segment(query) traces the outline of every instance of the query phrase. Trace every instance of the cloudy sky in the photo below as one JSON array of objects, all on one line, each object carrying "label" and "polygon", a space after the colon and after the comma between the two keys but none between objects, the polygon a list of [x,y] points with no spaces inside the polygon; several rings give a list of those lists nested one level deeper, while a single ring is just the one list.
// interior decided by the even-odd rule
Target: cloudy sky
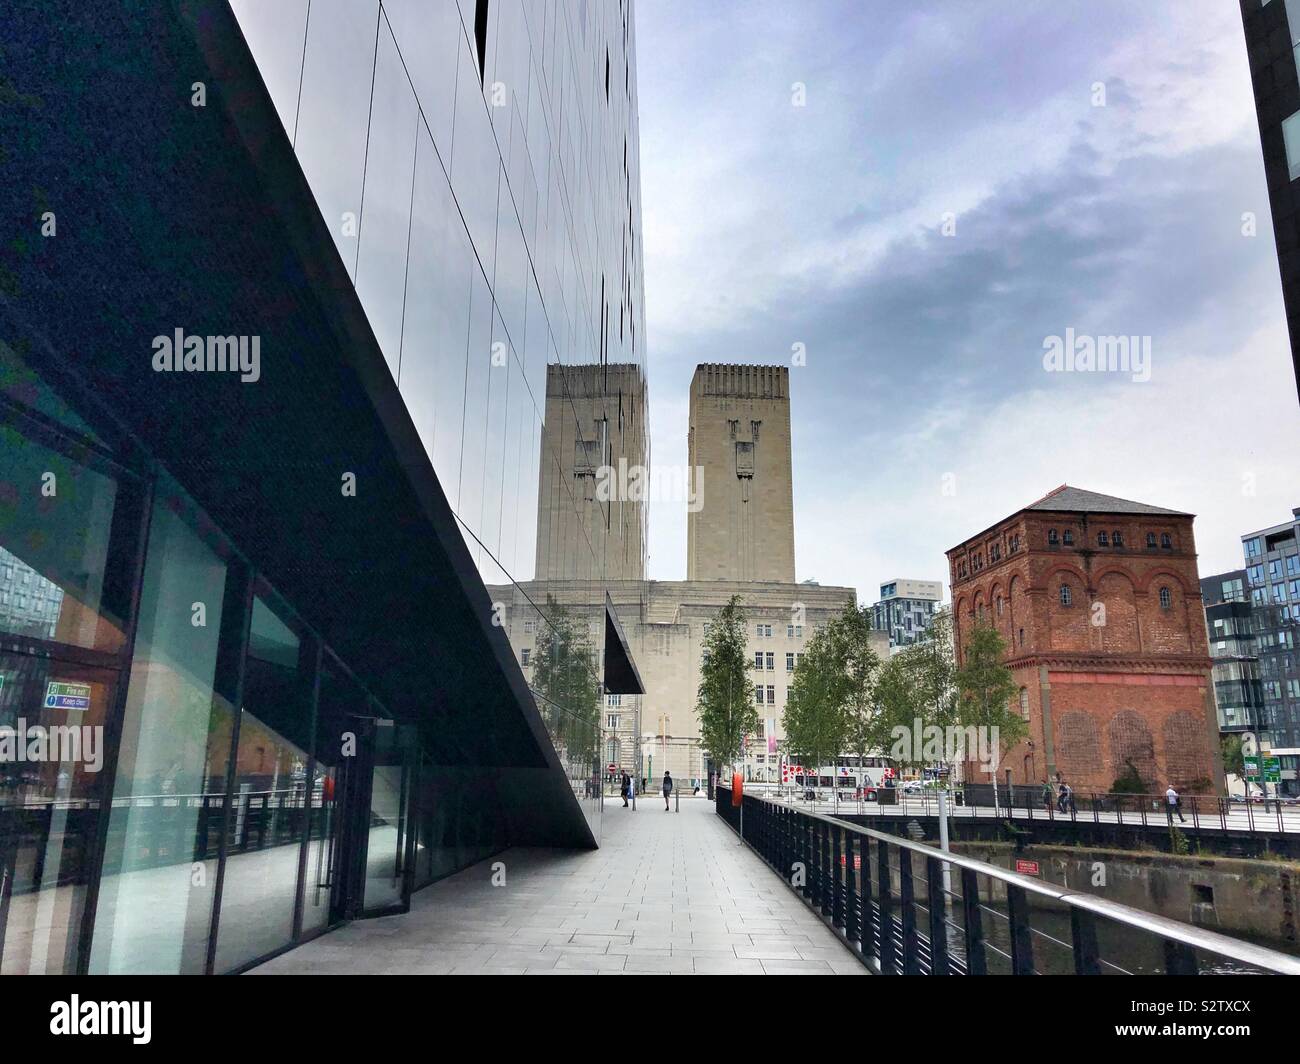
[{"label": "cloudy sky", "polygon": [[[647,317],[654,462],[685,465],[688,381],[697,362],[787,363],[803,343],[807,365],[791,367],[798,578],[855,586],[868,602],[886,578],[947,579],[944,550],[1063,483],[1193,512],[1203,575],[1241,565],[1240,533],[1283,521],[1300,502],[1300,424],[1239,11],[1224,0],[855,0],[709,0],[639,0],[637,16]],[[1150,381],[1118,373],[1046,373],[1043,341],[1070,328],[1078,335],[1151,337]],[[651,507],[651,576],[683,579],[687,523],[680,503]],[[1258,217],[1257,236],[1243,235],[1247,211]],[[805,85],[805,106],[794,105],[795,84]]]}]

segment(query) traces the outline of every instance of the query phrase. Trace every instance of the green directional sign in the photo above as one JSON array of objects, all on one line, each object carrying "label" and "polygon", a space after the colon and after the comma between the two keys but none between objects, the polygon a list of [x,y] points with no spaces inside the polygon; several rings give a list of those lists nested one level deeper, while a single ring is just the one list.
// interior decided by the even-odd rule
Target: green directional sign
[{"label": "green directional sign", "polygon": [[1258,780],[1260,777],[1260,766],[1259,759],[1255,757],[1247,757],[1243,759],[1243,773],[1245,778],[1249,780]]},{"label": "green directional sign", "polygon": [[1281,782],[1281,762],[1279,757],[1274,757],[1266,756],[1262,758],[1262,769],[1263,779],[1268,782]]}]

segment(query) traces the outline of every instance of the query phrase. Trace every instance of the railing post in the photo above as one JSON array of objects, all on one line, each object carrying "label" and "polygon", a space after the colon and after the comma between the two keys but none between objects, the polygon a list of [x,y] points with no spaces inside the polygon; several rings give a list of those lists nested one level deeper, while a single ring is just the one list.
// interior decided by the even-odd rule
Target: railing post
[{"label": "railing post", "polygon": [[1093,913],[1078,907],[1071,907],[1071,924],[1075,975],[1101,975],[1095,917]]},{"label": "railing post", "polygon": [[863,957],[869,957],[877,954],[875,943],[875,915],[872,908],[871,866],[870,859],[870,837],[864,834],[860,838],[861,858],[860,881],[861,885],[860,900],[860,944]]},{"label": "railing post", "polygon": [[816,883],[816,873],[812,858],[812,837],[815,831],[816,821],[801,812],[795,812],[799,822],[798,837],[799,858],[804,870],[803,895],[810,903],[815,901]]},{"label": "railing post", "polygon": [[820,855],[823,871],[823,885],[820,910],[822,915],[828,917],[833,914],[834,897],[836,888],[835,873],[831,860],[831,841],[832,825],[823,822]]},{"label": "railing post", "polygon": [[1011,939],[1012,975],[1033,975],[1032,940],[1029,919],[1028,900],[1024,889],[1008,883],[1006,890]]},{"label": "railing post", "polygon": [[879,916],[877,924],[879,939],[879,962],[881,974],[896,974],[893,918],[892,887],[889,860],[890,845],[880,838],[877,842],[877,883]]},{"label": "railing post", "polygon": [[851,942],[860,941],[861,937],[859,902],[856,886],[857,872],[855,865],[855,848],[856,832],[846,829],[844,851],[845,873],[845,922],[846,938]]},{"label": "railing post", "polygon": [[946,898],[943,886],[944,864],[940,859],[928,856],[926,861],[928,896],[931,975],[949,975],[951,970],[947,945]]},{"label": "railing post", "polygon": [[1198,965],[1195,950],[1191,947],[1167,938],[1164,942],[1165,974],[1170,975],[1198,975]]},{"label": "railing post", "polygon": [[832,881],[833,887],[832,910],[831,914],[833,927],[840,929],[844,927],[844,894],[841,864],[843,854],[842,839],[842,830],[837,824],[831,827],[832,837]]},{"label": "railing post", "polygon": [[982,929],[982,917],[979,904],[978,875],[973,869],[961,868],[963,916],[967,975],[986,975],[987,969],[984,935]]},{"label": "railing post", "polygon": [[898,852],[900,879],[900,914],[901,918],[903,974],[908,975],[920,974],[918,955],[919,944],[916,924],[913,873],[913,852],[905,846],[899,846]]}]

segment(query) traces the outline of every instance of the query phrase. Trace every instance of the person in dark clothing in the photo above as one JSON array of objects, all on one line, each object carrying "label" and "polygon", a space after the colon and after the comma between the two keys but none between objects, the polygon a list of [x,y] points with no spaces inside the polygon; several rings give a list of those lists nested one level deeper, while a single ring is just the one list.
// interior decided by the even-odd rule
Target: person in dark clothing
[{"label": "person in dark clothing", "polygon": [[623,803],[624,807],[628,807],[631,794],[631,778],[625,771],[621,778],[621,792],[623,799]]},{"label": "person in dark clothing", "polygon": [[673,789],[673,782],[669,771],[665,771],[662,787],[663,794],[665,801],[665,811],[669,811],[669,798]]}]

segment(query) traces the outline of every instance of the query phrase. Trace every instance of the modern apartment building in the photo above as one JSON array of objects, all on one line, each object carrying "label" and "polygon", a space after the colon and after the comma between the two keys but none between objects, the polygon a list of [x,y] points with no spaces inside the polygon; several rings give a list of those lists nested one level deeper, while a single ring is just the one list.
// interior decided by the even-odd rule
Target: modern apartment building
[{"label": "modern apartment building", "polygon": [[1242,535],[1247,591],[1250,597],[1268,731],[1276,747],[1300,748],[1300,508],[1296,508],[1290,521]]},{"label": "modern apartment building", "polygon": [[874,629],[888,634],[889,648],[893,651],[917,642],[929,627],[943,595],[943,582],[903,579],[894,579],[880,585],[880,599],[872,607]]},{"label": "modern apartment building", "polygon": [[[350,918],[403,910],[413,890],[512,844],[594,847],[600,836],[600,698],[632,691],[636,673],[613,619],[563,661],[568,685],[532,691],[484,585],[526,586],[539,563],[538,492],[557,463],[543,425],[568,415],[582,440],[592,418],[607,419],[606,459],[642,460],[645,422],[591,397],[553,395],[547,367],[570,367],[559,388],[617,364],[631,394],[643,393],[645,354],[634,21],[631,2],[536,4],[515,0],[170,0],[151,3],[12,0],[4,6],[0,279],[0,973],[191,973],[239,971]],[[618,525],[569,482],[544,510],[588,590],[641,571],[645,539],[632,509]],[[84,745],[31,759],[23,738],[56,730]],[[526,604],[535,631],[557,630],[545,599]],[[43,587],[39,617],[25,588]]]},{"label": "modern apartment building", "polygon": [[1201,587],[1210,653],[1213,660],[1212,674],[1219,729],[1224,734],[1252,732],[1262,739],[1271,738],[1269,719],[1265,708],[1253,607],[1246,592],[1246,570],[1235,570],[1202,578]]}]

